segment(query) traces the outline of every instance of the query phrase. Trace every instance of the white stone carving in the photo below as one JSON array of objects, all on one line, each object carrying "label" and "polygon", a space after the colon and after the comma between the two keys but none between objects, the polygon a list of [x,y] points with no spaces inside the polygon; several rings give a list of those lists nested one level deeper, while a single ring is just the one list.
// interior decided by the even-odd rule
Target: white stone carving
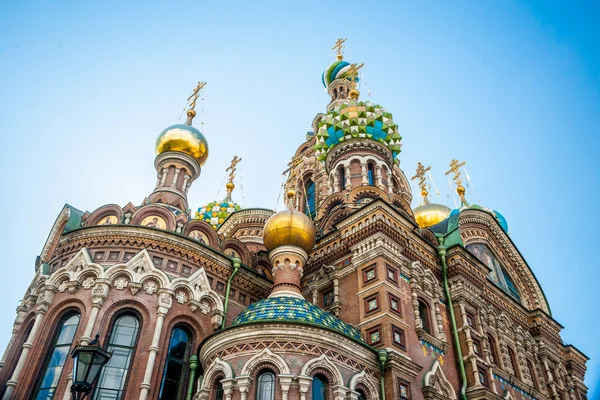
[{"label": "white stone carving", "polygon": [[95,281],[96,280],[92,277],[87,277],[82,283],[82,287],[85,289],[89,289],[94,285]]},{"label": "white stone carving", "polygon": [[114,285],[116,289],[121,290],[128,286],[129,280],[123,277],[120,277],[115,280]]},{"label": "white stone carving", "polygon": [[143,286],[145,293],[152,295],[158,291],[158,285],[153,281],[147,281]]},{"label": "white stone carving", "polygon": [[175,297],[178,303],[183,304],[187,302],[188,301],[188,297],[184,291],[182,290],[176,293]]}]

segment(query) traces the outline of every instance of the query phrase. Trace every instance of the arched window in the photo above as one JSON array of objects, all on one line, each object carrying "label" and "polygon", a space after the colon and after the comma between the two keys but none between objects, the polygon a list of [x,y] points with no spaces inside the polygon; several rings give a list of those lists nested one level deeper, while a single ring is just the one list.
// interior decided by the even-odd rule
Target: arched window
[{"label": "arched window", "polygon": [[363,392],[364,391],[360,390],[358,391],[358,395],[357,399],[360,400],[366,400],[367,398]]},{"label": "arched window", "polygon": [[313,377],[312,386],[312,400],[327,400],[327,380],[322,375],[318,375]]},{"label": "arched window", "polygon": [[275,396],[275,375],[271,372],[264,372],[258,377],[256,391],[256,400],[274,400]]},{"label": "arched window", "polygon": [[313,219],[316,215],[315,201],[316,189],[315,184],[310,178],[306,183],[305,187],[306,199],[306,214]]},{"label": "arched window", "polygon": [[498,357],[496,343],[493,337],[489,334],[487,336],[490,349],[490,355],[492,363],[500,367],[499,363],[499,359]]},{"label": "arched window", "polygon": [[224,396],[224,392],[223,387],[222,380],[220,380],[216,383],[215,394],[215,400],[223,400]]},{"label": "arched window", "polygon": [[183,397],[186,389],[185,383],[187,379],[188,369],[188,364],[191,341],[191,336],[188,330],[182,327],[176,327],[172,330],[163,375],[159,398],[161,400],[176,400]]},{"label": "arched window", "polygon": [[375,173],[375,169],[373,164],[372,163],[368,163],[367,166],[368,180],[368,184],[372,186],[374,186]]},{"label": "arched window", "polygon": [[107,350],[112,353],[112,357],[102,370],[93,398],[97,400],[119,400],[123,398],[124,389],[132,358],[137,342],[139,330],[139,322],[137,318],[130,314],[123,314],[116,319],[110,332]]},{"label": "arched window", "polygon": [[491,270],[489,274],[489,279],[517,301],[521,302],[520,294],[512,278],[492,251],[483,243],[474,243],[466,246],[466,248]]},{"label": "arched window", "polygon": [[419,298],[418,303],[419,315],[422,322],[423,329],[426,333],[431,334],[431,328],[429,312],[429,308],[425,302]]},{"label": "arched window", "polygon": [[509,347],[508,348],[508,352],[511,363],[513,370],[514,375],[519,379],[520,379],[520,375],[519,373],[517,361],[514,351]]},{"label": "arched window", "polygon": [[340,165],[338,168],[338,172],[340,187],[340,191],[341,191],[345,190],[346,182],[346,180],[345,169],[343,165]]},{"label": "arched window", "polygon": [[63,368],[69,354],[80,319],[79,313],[69,313],[62,318],[59,324],[52,342],[52,347],[48,354],[38,386],[35,397],[36,400],[43,400],[52,399],[59,382]]},{"label": "arched window", "polygon": [[539,387],[537,379],[535,370],[530,360],[527,360],[527,365],[529,373],[530,374],[533,385],[538,391],[539,389]]}]

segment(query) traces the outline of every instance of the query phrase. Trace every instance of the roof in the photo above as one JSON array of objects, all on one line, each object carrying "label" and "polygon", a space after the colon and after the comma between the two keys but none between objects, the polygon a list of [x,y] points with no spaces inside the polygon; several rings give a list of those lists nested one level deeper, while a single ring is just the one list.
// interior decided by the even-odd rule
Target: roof
[{"label": "roof", "polygon": [[231,326],[261,322],[295,322],[301,325],[310,325],[320,327],[340,333],[353,339],[364,343],[359,330],[335,317],[329,313],[303,299],[292,297],[270,297],[253,303],[238,315]]}]

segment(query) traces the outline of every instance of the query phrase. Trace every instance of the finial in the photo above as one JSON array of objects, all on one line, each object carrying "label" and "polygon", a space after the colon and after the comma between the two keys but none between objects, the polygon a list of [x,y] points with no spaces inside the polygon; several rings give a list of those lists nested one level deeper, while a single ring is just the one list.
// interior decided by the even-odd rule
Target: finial
[{"label": "finial", "polygon": [[348,39],[346,38],[338,38],[337,43],[333,46],[332,51],[333,49],[336,53],[336,58],[339,62],[343,60],[343,54],[344,42]]},{"label": "finial", "polygon": [[231,200],[231,193],[235,187],[233,180],[234,180],[237,167],[237,165],[241,160],[242,162],[242,158],[240,158],[236,155],[232,160],[230,165],[226,170],[226,172],[229,172],[229,180],[227,184],[226,183],[227,194],[227,198],[230,202]]},{"label": "finial", "polygon": [[421,190],[421,195],[423,196],[423,200],[424,204],[429,204],[429,201],[427,197],[428,193],[427,189],[426,174],[431,168],[431,166],[424,167],[422,163],[418,161],[418,167],[417,165],[416,174],[410,180],[414,180],[418,179],[418,185]]},{"label": "finial", "polygon": [[462,185],[462,181],[460,167],[464,166],[467,162],[460,162],[456,159],[453,159],[450,164],[450,169],[444,174],[446,175],[453,174],[452,180],[454,181],[458,188],[456,189],[462,203],[466,203],[466,200],[464,196],[465,189]]},{"label": "finial", "polygon": [[296,193],[295,194],[295,190],[291,189],[289,189],[286,194],[287,198],[287,205],[288,209],[292,210],[294,208],[293,201],[294,198]]},{"label": "finial", "polygon": [[196,103],[201,91],[205,86],[207,82],[198,82],[197,86],[194,90],[191,96],[187,99],[190,104],[190,106],[187,112],[187,114],[188,118],[186,123],[189,127],[190,124],[191,126],[192,120],[196,115],[195,109]]}]

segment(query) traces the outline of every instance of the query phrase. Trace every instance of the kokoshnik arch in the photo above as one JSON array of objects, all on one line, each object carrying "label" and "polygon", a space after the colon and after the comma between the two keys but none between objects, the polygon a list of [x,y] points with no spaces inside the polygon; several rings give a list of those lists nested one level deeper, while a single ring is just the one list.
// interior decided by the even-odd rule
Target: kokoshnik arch
[{"label": "kokoshnik arch", "polygon": [[75,344],[87,344],[97,332],[113,355],[89,397],[93,399],[271,400],[276,399],[521,399],[586,400],[586,356],[560,339],[561,324],[554,320],[541,287],[509,235],[506,219],[497,211],[467,202],[460,174],[460,162],[453,160],[447,173],[455,180],[461,204],[456,210],[429,202],[424,166],[420,164],[415,175],[421,189],[422,204],[411,210],[412,189],[401,167],[401,136],[391,114],[379,104],[359,100],[359,70],[364,66],[343,60],[344,39],[336,42],[336,60],[323,72],[322,81],[331,99],[324,112],[316,115],[310,132],[291,159],[286,185],[287,209],[276,213],[269,209],[240,207],[232,198],[238,156],[231,163],[226,197],[209,203],[192,214],[186,195],[208,159],[208,140],[192,125],[196,100],[205,83],[199,83],[190,99],[187,123],[167,127],[156,140],[156,185],[140,205],[105,205],[90,213],[64,205],[37,260],[34,277],[19,306],[11,338],[0,364],[1,399],[70,399],[72,361],[68,354]]}]

